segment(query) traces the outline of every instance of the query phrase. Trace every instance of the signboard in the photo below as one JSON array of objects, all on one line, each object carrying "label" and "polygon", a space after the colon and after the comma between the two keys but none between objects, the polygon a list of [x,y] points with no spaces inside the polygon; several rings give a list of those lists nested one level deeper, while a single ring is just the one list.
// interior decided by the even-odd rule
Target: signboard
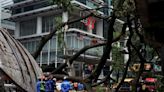
[{"label": "signboard", "polygon": [[154,78],[146,78],[145,81],[148,82],[156,82],[158,80]]}]

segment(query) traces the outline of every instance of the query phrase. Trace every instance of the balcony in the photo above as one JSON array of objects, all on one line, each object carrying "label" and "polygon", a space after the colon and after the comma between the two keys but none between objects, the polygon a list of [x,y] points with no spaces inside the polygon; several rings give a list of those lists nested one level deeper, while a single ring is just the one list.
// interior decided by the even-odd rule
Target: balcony
[{"label": "balcony", "polygon": [[[98,43],[102,43],[104,40],[104,38],[90,33],[79,30],[79,29],[72,28],[70,29],[66,32],[66,41],[65,39],[66,47],[66,52],[70,53],[68,54],[70,55],[75,53],[85,46]],[[58,39],[55,35],[44,47],[42,51],[42,55],[40,55],[42,58],[44,62],[50,61],[48,62],[50,62],[55,60],[56,54],[57,52],[57,57],[61,57],[65,54],[62,53],[64,52],[62,47],[61,49],[62,44],[60,47],[58,40]],[[19,39],[24,46],[32,53],[36,50],[40,36],[37,36],[35,37],[23,39]],[[89,50],[85,52],[86,55],[95,56],[97,57],[98,56],[102,55],[103,51],[103,47],[97,47],[99,48],[94,48]]]}]

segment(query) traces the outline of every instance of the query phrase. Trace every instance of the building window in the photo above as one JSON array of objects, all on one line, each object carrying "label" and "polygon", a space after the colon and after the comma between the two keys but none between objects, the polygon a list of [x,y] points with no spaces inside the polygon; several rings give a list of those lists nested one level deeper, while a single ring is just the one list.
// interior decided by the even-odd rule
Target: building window
[{"label": "building window", "polygon": [[56,37],[53,38],[49,41],[51,41],[50,44],[51,50],[55,50],[56,48]]},{"label": "building window", "polygon": [[19,3],[17,2],[26,1],[24,0],[13,0],[14,3]]},{"label": "building window", "polygon": [[34,6],[26,6],[28,7],[24,7],[24,11],[23,12],[29,11],[34,9]]},{"label": "building window", "polygon": [[35,51],[38,44],[37,45],[38,41],[39,40],[26,40],[28,41],[23,41],[21,42],[27,50],[31,53],[33,53]]},{"label": "building window", "polygon": [[7,29],[10,34],[10,35],[14,35],[14,30],[8,29]]},{"label": "building window", "polygon": [[43,64],[47,64],[48,62],[47,63],[48,59],[48,52],[43,52],[42,55],[42,62]]},{"label": "building window", "polygon": [[20,22],[20,36],[25,36],[29,35],[36,34],[36,19],[31,19],[29,20]]},{"label": "building window", "polygon": [[87,28],[85,24],[81,22],[78,22],[74,23],[68,26],[71,28],[75,28],[85,31],[87,31]]},{"label": "building window", "polygon": [[43,33],[52,31],[55,25],[55,16],[45,16],[44,18],[43,16],[42,23],[42,31]]},{"label": "building window", "polygon": [[15,14],[23,12],[22,11],[22,9],[20,8],[16,9],[13,9],[12,14]]}]

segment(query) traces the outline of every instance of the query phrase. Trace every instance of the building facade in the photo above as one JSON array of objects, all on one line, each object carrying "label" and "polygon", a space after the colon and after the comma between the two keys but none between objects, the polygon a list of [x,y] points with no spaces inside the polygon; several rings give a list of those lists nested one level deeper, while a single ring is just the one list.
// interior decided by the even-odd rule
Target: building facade
[{"label": "building facade", "polygon": [[7,6],[13,4],[13,1],[11,0],[0,0],[0,28],[4,28],[8,30],[12,35],[14,35],[15,25],[15,23],[11,21],[10,21],[7,19],[11,17],[11,11],[10,10],[5,8]]},{"label": "building facade", "polygon": [[[101,6],[104,4],[109,4],[110,0],[104,0],[106,1],[98,0],[72,0],[71,2],[76,8],[76,10],[65,15],[61,9],[57,5],[53,5],[47,0],[12,0],[15,1],[13,5],[9,6],[12,11],[12,15],[10,19],[14,20],[16,24],[15,38],[16,37],[32,54],[36,49],[41,37],[50,33],[54,29],[58,22],[57,19],[61,16],[62,20],[71,20],[79,18],[89,14],[89,12],[87,11],[82,11],[85,9],[93,9]],[[40,66],[54,64],[55,66],[53,67],[56,67],[67,60],[67,59],[64,58],[72,55],[82,48],[87,45],[103,42],[105,40],[103,36],[104,32],[103,21],[104,20],[93,17],[90,17],[85,20],[80,21],[69,25],[67,30],[57,34],[53,36],[53,38],[47,42],[47,43],[42,50],[38,58],[37,57],[37,61]],[[84,60],[78,60],[81,61],[85,61],[86,57],[86,60],[92,58],[90,59],[98,58],[103,52],[103,47],[99,47],[97,48],[91,49],[86,52],[81,56],[85,57]],[[76,62],[73,67],[75,67],[75,73],[77,76],[81,76],[84,62]],[[98,10],[100,11],[95,11],[99,14],[104,14],[104,10]]]}]

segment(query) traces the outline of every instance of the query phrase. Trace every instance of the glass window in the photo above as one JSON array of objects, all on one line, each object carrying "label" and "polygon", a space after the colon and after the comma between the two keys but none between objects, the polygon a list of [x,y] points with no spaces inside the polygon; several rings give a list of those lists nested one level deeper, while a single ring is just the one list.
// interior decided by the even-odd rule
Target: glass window
[{"label": "glass window", "polygon": [[24,0],[13,0],[14,3],[19,3],[17,2],[26,1]]},{"label": "glass window", "polygon": [[36,19],[30,19],[32,20],[28,20],[20,22],[20,36],[25,36],[29,35],[36,34]]},{"label": "glass window", "polygon": [[56,52],[51,52],[50,55],[50,61],[52,64],[55,60],[55,56],[56,58],[55,53]]},{"label": "glass window", "polygon": [[24,12],[28,11],[33,10],[33,7],[35,6],[26,6],[28,7],[24,7]]},{"label": "glass window", "polygon": [[73,38],[74,44],[73,45],[75,49],[78,49],[79,45],[78,46],[78,41],[77,37],[74,36],[74,40]]},{"label": "glass window", "polygon": [[43,50],[43,51],[47,51],[48,49],[48,42],[44,45]]},{"label": "glass window", "polygon": [[67,48],[71,48],[71,43],[72,45],[71,40],[71,36],[67,36],[66,40],[68,41],[66,41],[67,43],[66,42]]},{"label": "glass window", "polygon": [[74,23],[68,26],[71,28],[75,28],[80,29],[84,31],[87,31],[87,29],[86,25],[82,22],[78,22]]},{"label": "glass window", "polygon": [[86,45],[90,45],[90,39],[86,39],[85,37],[84,42],[85,47]]},{"label": "glass window", "polygon": [[45,51],[42,55],[42,62],[43,64],[47,64],[48,58],[48,53],[46,52]]},{"label": "glass window", "polygon": [[44,18],[43,16],[42,23],[42,31],[43,33],[46,32],[52,31],[55,25],[55,16],[45,16]]},{"label": "glass window", "polygon": [[79,45],[79,49],[83,48],[84,47],[84,43],[83,40],[79,39],[78,38],[79,42],[78,40]]},{"label": "glass window", "polygon": [[33,42],[28,42],[28,49],[31,53],[32,51],[32,46],[33,48],[32,43]]},{"label": "glass window", "polygon": [[50,43],[51,49],[52,50],[56,49],[56,38],[52,38]]},{"label": "glass window", "polygon": [[27,50],[31,53],[33,53],[36,49],[37,45],[38,41],[37,43],[38,40],[26,40],[21,42]]}]

